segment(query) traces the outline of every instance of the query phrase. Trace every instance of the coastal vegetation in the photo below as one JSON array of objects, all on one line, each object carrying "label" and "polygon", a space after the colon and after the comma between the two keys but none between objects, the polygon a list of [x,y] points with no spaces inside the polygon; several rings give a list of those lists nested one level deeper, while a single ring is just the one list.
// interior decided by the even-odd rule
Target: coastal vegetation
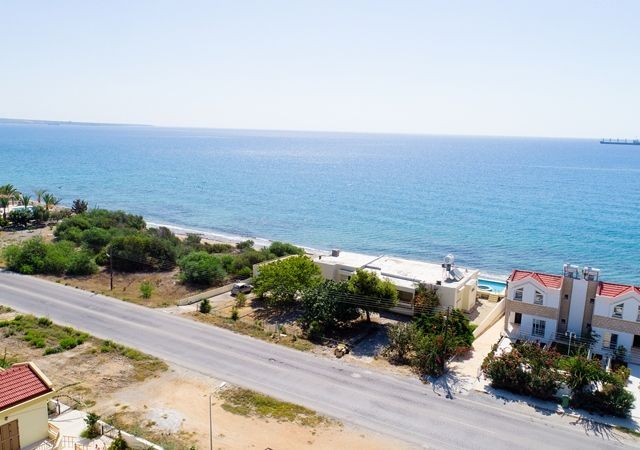
[{"label": "coastal vegetation", "polygon": [[[37,205],[29,195],[20,193],[13,185],[0,186],[0,206],[3,212],[1,227],[8,230],[49,225],[53,228],[53,242],[38,237],[8,245],[2,252],[2,259],[9,270],[25,274],[49,275],[82,281],[82,287],[95,290],[89,276],[102,273],[113,274],[165,274],[190,289],[199,289],[221,285],[232,280],[250,278],[255,264],[288,255],[301,255],[305,252],[292,244],[277,242],[259,250],[254,248],[254,241],[248,240],[236,244],[203,242],[200,236],[191,234],[181,239],[166,227],[148,228],[142,216],[103,209],[90,209],[86,200],[76,199],[70,209],[58,207],[60,200],[42,188],[35,190]],[[165,282],[140,280],[137,287],[143,300],[153,301],[152,297],[166,295]],[[128,293],[127,299],[135,301]]]},{"label": "coastal vegetation", "polygon": [[471,350],[474,338],[473,333],[475,326],[470,323],[468,318],[458,309],[446,311],[433,311],[416,316],[411,322],[394,324],[389,326],[388,331],[389,344],[382,353],[392,362],[398,364],[408,364],[422,376],[439,376],[445,373],[446,367],[446,362],[455,356],[464,354]]},{"label": "coastal vegetation", "polygon": [[524,342],[514,345],[511,350],[498,355],[495,348],[484,360],[482,368],[484,373],[490,380],[493,387],[545,400],[557,400],[558,391],[564,385],[571,391],[570,406],[580,408],[593,412],[624,417],[629,415],[634,403],[634,396],[625,388],[630,372],[626,367],[622,366],[610,372],[603,368],[599,361],[587,358],[584,354],[565,356],[552,349],[544,348],[535,343]]}]

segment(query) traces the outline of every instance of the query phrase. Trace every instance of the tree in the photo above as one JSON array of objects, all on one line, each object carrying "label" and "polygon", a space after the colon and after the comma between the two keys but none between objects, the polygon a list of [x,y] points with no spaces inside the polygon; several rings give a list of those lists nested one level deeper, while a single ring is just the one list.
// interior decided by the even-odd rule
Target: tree
[{"label": "tree", "polygon": [[397,323],[389,325],[387,332],[389,343],[387,347],[383,350],[383,354],[393,362],[402,364],[408,361],[409,357],[413,350],[416,339],[416,335],[417,331],[413,323]]},{"label": "tree", "polygon": [[35,189],[34,192],[35,196],[36,194],[37,203],[40,204],[43,197],[47,192],[47,190],[45,189]]},{"label": "tree", "polygon": [[126,450],[130,448],[129,446],[122,436],[121,431],[118,431],[118,435],[113,441],[108,448],[108,450]]},{"label": "tree", "polygon": [[226,276],[226,273],[219,258],[204,251],[196,251],[188,254],[180,259],[178,263],[181,271],[180,276],[182,280],[189,283],[210,286],[208,285],[218,284],[222,282]]},{"label": "tree", "polygon": [[252,249],[254,245],[254,241],[252,240],[246,240],[239,242],[236,244],[236,248],[240,250],[247,250]]},{"label": "tree", "polygon": [[304,250],[292,244],[278,241],[274,241],[268,248],[269,253],[271,253],[277,257],[282,257],[288,255],[304,255]]},{"label": "tree", "polygon": [[7,213],[6,211],[10,204],[10,200],[9,197],[1,196],[0,197],[0,206],[3,210],[3,219],[6,220],[7,220]]},{"label": "tree", "polygon": [[32,208],[32,217],[34,221],[38,224],[44,224],[48,219],[49,221],[50,214],[48,210],[47,210],[43,207],[39,205],[36,206]]},{"label": "tree", "polygon": [[566,371],[566,384],[573,392],[580,392],[585,390],[585,388],[595,382],[602,380],[603,374],[602,368],[599,361],[587,358],[583,355],[575,355],[575,356],[564,358],[560,363],[560,367]]},{"label": "tree", "polygon": [[358,269],[355,274],[351,276],[348,282],[349,289],[351,293],[362,298],[360,306],[366,313],[367,322],[370,322],[370,312],[378,312],[390,309],[396,305],[398,301],[398,294],[397,290],[391,281],[387,279],[380,279],[376,273],[368,271],[362,269]]},{"label": "tree", "polygon": [[75,199],[77,200],[74,200],[71,207],[71,211],[75,214],[82,214],[88,211],[88,204],[85,200],[79,199]]},{"label": "tree", "polygon": [[60,202],[62,200],[56,197],[52,194],[47,192],[42,195],[42,200],[45,204],[45,210],[49,210],[54,206],[58,205]]},{"label": "tree", "polygon": [[19,197],[19,191],[11,184],[6,184],[1,186],[0,187],[0,198],[6,198],[9,202],[10,204]]},{"label": "tree", "polygon": [[147,271],[151,270],[155,271],[170,270],[174,268],[176,263],[176,250],[170,243],[165,240],[155,237],[153,237],[141,232],[119,237],[114,238],[109,245],[109,253],[112,254],[113,264],[115,269],[126,272]]},{"label": "tree", "polygon": [[26,209],[29,205],[31,201],[31,197],[29,195],[23,194],[22,194],[19,199],[20,204]]},{"label": "tree", "polygon": [[91,439],[98,437],[100,433],[97,426],[97,422],[100,420],[100,416],[93,412],[89,412],[84,419],[86,426],[82,436]]},{"label": "tree", "polygon": [[23,227],[27,226],[32,217],[31,211],[25,208],[19,208],[11,210],[8,216],[8,220],[14,224],[14,225],[18,225]]},{"label": "tree", "polygon": [[302,306],[304,311],[301,321],[304,329],[308,329],[314,322],[318,333],[323,333],[336,327],[346,323],[359,317],[358,308],[349,301],[350,292],[346,282],[336,282],[327,280],[319,284],[311,287],[303,291],[301,298]]},{"label": "tree", "polygon": [[425,310],[429,311],[440,306],[440,301],[436,289],[423,283],[418,283],[415,290],[415,296],[414,301],[416,309],[421,310]]},{"label": "tree", "polygon": [[260,297],[267,297],[268,302],[273,306],[282,307],[294,304],[299,294],[322,283],[322,277],[320,269],[312,260],[305,256],[292,256],[290,257],[261,265],[259,272],[254,281],[255,291],[256,295]]},{"label": "tree", "polygon": [[207,314],[211,312],[211,305],[209,299],[206,298],[200,303],[199,308],[199,312],[205,314]]}]

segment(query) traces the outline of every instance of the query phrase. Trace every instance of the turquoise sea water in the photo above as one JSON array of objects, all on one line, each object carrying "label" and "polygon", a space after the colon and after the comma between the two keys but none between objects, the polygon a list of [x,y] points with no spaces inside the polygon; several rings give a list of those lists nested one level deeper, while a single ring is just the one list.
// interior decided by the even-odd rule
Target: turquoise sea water
[{"label": "turquoise sea water", "polygon": [[307,133],[96,126],[0,124],[1,184],[12,182],[23,191],[45,186],[69,203],[76,197],[86,198],[93,206],[119,208],[144,215],[150,221],[198,229],[284,240],[322,249],[333,247],[376,254],[384,253],[436,262],[451,251],[460,263],[503,275],[515,267],[560,272],[564,262],[600,267],[605,280],[640,283],[640,152],[636,147],[601,145],[595,140]]}]

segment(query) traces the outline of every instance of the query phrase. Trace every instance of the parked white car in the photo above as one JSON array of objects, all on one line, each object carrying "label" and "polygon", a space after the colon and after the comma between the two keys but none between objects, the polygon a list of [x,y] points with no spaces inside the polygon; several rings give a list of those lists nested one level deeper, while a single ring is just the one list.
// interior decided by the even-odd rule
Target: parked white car
[{"label": "parked white car", "polygon": [[245,294],[247,294],[251,292],[253,288],[254,287],[250,284],[246,283],[235,283],[231,291],[231,295],[236,295],[241,292]]}]

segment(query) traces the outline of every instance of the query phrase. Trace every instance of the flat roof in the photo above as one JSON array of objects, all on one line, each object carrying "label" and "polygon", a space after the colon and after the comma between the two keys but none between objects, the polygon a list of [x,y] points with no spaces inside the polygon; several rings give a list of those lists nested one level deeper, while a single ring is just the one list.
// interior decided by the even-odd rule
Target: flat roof
[{"label": "flat roof", "polygon": [[456,268],[462,271],[464,275],[463,280],[457,281],[447,282],[443,280],[443,270],[442,265],[423,261],[412,260],[384,255],[380,256],[374,256],[348,252],[340,252],[339,256],[327,256],[323,255],[320,260],[322,263],[338,264],[356,269],[359,268],[365,268],[377,272],[380,276],[389,278],[399,286],[414,287],[415,283],[422,282],[435,285],[437,281],[442,281],[442,285],[455,287],[465,284],[468,280],[468,276],[478,271],[477,270],[456,266]]},{"label": "flat roof", "polygon": [[360,268],[364,267],[373,261],[382,257],[383,256],[375,256],[356,253],[340,251],[339,256],[323,255],[318,256],[318,260],[325,263],[334,264],[339,264],[355,268]]}]

